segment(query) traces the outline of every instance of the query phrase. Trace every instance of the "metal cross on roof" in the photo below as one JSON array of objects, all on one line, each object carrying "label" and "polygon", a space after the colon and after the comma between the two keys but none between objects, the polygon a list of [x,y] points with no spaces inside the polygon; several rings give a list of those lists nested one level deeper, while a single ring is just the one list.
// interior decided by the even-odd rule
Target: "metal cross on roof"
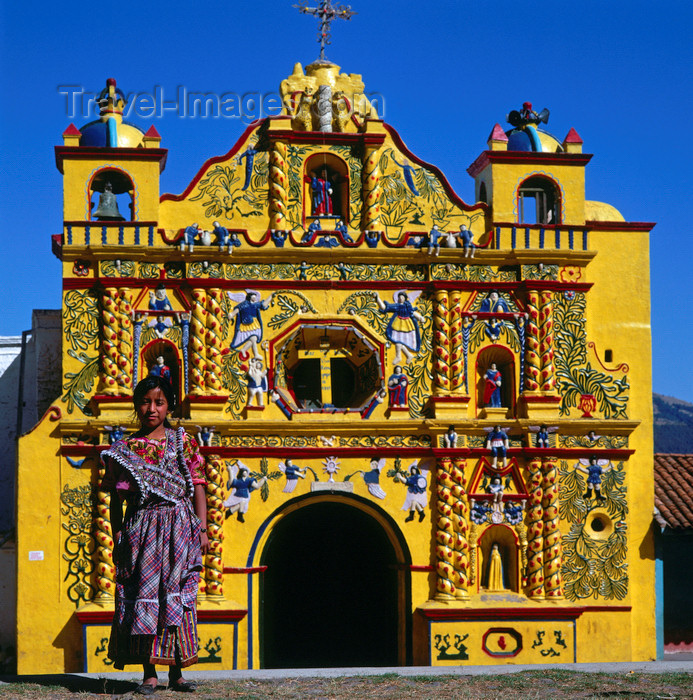
[{"label": "metal cross on roof", "polygon": [[320,44],[320,60],[326,60],[325,53],[325,46],[330,44],[330,23],[337,18],[348,20],[355,14],[348,5],[341,5],[333,6],[330,0],[324,0],[319,3],[318,7],[308,7],[305,0],[300,4],[294,5],[300,12],[318,17],[320,22],[320,27],[318,35],[318,41]]}]

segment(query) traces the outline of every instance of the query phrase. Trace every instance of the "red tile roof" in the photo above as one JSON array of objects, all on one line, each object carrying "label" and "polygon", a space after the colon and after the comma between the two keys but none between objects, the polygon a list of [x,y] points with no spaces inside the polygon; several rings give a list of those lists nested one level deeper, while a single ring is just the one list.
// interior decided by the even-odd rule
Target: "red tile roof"
[{"label": "red tile roof", "polygon": [[655,489],[655,504],[667,526],[673,529],[693,529],[693,454],[654,454]]}]

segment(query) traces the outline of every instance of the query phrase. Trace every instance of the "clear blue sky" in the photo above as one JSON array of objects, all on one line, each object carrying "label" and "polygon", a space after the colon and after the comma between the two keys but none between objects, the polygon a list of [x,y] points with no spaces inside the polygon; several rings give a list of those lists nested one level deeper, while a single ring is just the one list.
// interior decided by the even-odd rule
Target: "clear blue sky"
[{"label": "clear blue sky", "polygon": [[[367,91],[379,92],[385,99],[385,118],[419,157],[440,167],[463,200],[473,202],[473,182],[465,170],[485,146],[491,128],[525,100],[552,110],[548,129],[561,139],[573,126],[584,140],[584,151],[595,155],[587,170],[587,198],[608,202],[620,210],[628,221],[656,221],[651,247],[654,391],[693,401],[692,326],[687,320],[693,294],[690,283],[693,252],[689,205],[693,186],[693,155],[689,131],[693,117],[691,7],[685,0],[660,2],[587,0],[579,2],[486,0],[421,3],[354,0],[351,7],[358,13],[350,22],[336,21],[327,56],[346,72],[363,73]],[[53,151],[71,120],[81,127],[89,118],[68,116],[60,86],[74,85],[97,94],[111,75],[125,92],[154,93],[158,85],[169,100],[181,85],[189,91],[242,94],[274,92],[298,60],[305,65],[318,56],[317,22],[293,9],[291,0],[260,2],[135,2],[73,4],[5,1],[0,9],[2,58],[0,129],[1,138],[0,199],[4,230],[1,241],[5,309],[0,317],[0,335],[15,335],[31,326],[31,309],[60,307],[60,264],[50,253],[50,235],[61,231],[62,186]],[[162,118],[132,119],[146,129],[153,122],[170,150],[161,192],[181,192],[207,157],[227,152],[246,125],[238,118],[182,118],[169,111]]]}]

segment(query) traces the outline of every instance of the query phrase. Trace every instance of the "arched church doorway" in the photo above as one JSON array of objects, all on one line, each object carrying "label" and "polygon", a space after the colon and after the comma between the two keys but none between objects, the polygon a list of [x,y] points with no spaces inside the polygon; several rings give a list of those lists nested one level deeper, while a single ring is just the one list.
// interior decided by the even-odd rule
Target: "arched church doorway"
[{"label": "arched church doorway", "polygon": [[343,502],[321,501],[306,505],[288,514],[278,522],[268,540],[261,558],[262,565],[267,566],[261,585],[261,664],[263,668],[294,668],[372,666],[393,666],[405,663],[408,655],[402,647],[409,634],[405,622],[409,608],[408,573],[398,563],[395,549],[379,521],[359,508]]}]

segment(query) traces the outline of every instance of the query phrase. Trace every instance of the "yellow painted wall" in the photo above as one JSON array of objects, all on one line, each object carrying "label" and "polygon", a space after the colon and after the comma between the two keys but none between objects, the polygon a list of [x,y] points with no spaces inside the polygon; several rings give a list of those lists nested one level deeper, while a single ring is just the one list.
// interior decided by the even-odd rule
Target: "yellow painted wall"
[{"label": "yellow painted wall", "polygon": [[[197,367],[194,340],[189,347],[191,389],[177,421],[194,435],[199,425],[216,427],[212,446],[202,448],[210,466],[210,527],[223,536],[220,561],[208,561],[207,578],[224,567],[222,596],[211,590],[200,597],[202,644],[220,638],[222,661],[206,661],[203,668],[230,668],[229,653],[240,668],[260,665],[260,575],[264,547],[276,524],[291,510],[313,502],[347,502],[372,514],[390,536],[412,596],[400,620],[400,658],[409,650],[414,663],[523,663],[646,660],[655,655],[653,539],[650,526],[653,501],[648,227],[594,223],[586,213],[583,166],[527,156],[522,162],[494,162],[476,176],[492,194],[491,208],[461,203],[440,175],[408,152],[392,129],[363,115],[320,141],[302,131],[299,113],[269,120],[267,142],[251,127],[229,153],[204,163],[188,189],[179,195],[159,197],[159,153],[137,161],[113,151],[81,161],[64,150],[64,220],[77,222],[63,240],[63,396],[33,431],[20,439],[18,462],[18,673],[42,673],[108,669],[101,643],[108,630],[102,614],[112,609],[109,531],[103,494],[99,495],[98,450],[107,444],[107,426],[134,427],[127,394],[148,369],[142,356],[136,377],[129,357],[114,389],[103,377],[113,343],[113,361],[135,344],[134,322],[142,322],[140,350],[154,338],[148,294],[163,280],[172,306],[166,338],[182,361],[184,315],[190,314],[188,331],[216,350]],[[387,396],[366,421],[357,413],[293,413],[291,421],[266,394],[264,409],[247,408],[247,357],[233,347],[235,321],[228,317],[248,288],[274,304],[262,312],[264,338],[258,350],[273,377],[283,345],[298,326],[350,326],[374,345],[383,381],[394,372],[396,349],[386,338],[389,314],[380,313],[371,292],[390,303],[398,290],[405,290],[421,315],[422,346],[406,370],[411,379],[407,409],[389,407]],[[628,511],[623,523],[607,522],[606,536],[584,529],[598,545],[617,528],[625,528],[625,565],[617,564],[616,578],[628,574],[623,595],[579,590],[569,557],[577,496],[561,516],[546,516],[546,532],[556,524],[563,546],[563,591],[570,582],[570,595],[531,596],[531,584],[523,585],[522,531],[531,532],[532,460],[553,457],[560,493],[552,501],[548,482],[543,485],[546,503],[559,506],[579,481],[576,466],[594,450],[611,455],[609,469],[625,478],[608,493],[624,497]],[[530,294],[548,293],[556,323],[548,342],[555,354],[539,352],[539,371],[558,372],[566,339],[573,331],[585,354],[578,367],[597,370],[625,408],[611,417],[598,405],[590,419],[563,397],[561,385],[518,394],[522,386],[519,323],[531,334]],[[464,490],[479,501],[489,497],[483,479],[493,474],[484,431],[499,422],[511,432],[511,466],[505,497],[528,493],[520,526],[505,526],[507,555],[515,558],[517,575],[507,591],[488,591],[482,586],[492,530],[473,524]],[[322,158],[345,169],[349,236],[361,244],[321,247],[300,245],[311,215],[306,171]],[[517,184],[540,171],[559,181],[564,209],[563,228],[579,227],[571,249],[564,234],[558,249],[552,229],[541,240],[538,226],[512,250],[507,226],[496,247],[495,225],[514,222]],[[121,245],[117,225],[107,225],[107,246],[102,244],[100,223],[88,223],[85,212],[89,174],[102,165],[124,168],[136,182],[139,221],[155,222],[151,231],[126,227]],[[498,345],[513,360],[513,405],[494,410],[481,405],[476,364]],[[258,475],[271,475],[267,492],[253,491],[244,524],[218,510],[237,459]],[[193,221],[210,230],[214,219],[241,233],[241,245],[230,253],[196,243],[194,251],[181,252],[175,236]],[[404,472],[414,460],[425,460],[428,502],[423,523],[405,521],[406,487],[386,473],[398,467]],[[459,248],[442,248],[438,256],[407,243],[427,234],[434,223],[447,232],[467,223],[481,246],[471,260]],[[502,335],[495,341],[485,335],[481,302],[496,287],[510,306]],[[445,352],[462,357],[462,318],[473,322],[467,353],[468,386],[453,385],[454,370],[440,368]],[[333,450],[339,462],[336,482],[346,478],[357,498],[311,489],[311,484],[328,480],[322,466]],[[279,465],[287,456],[314,471],[287,494]],[[362,476],[372,454],[386,460],[380,478],[384,499],[371,495]],[[543,423],[558,427],[548,451],[534,452],[532,426]],[[274,246],[270,234],[280,202],[291,234],[284,247]],[[584,316],[571,326],[558,322],[570,299],[586,303]],[[467,539],[469,569],[450,545],[446,533]],[[443,448],[443,434],[450,424],[457,426],[457,449]],[[363,226],[382,235],[377,248],[368,248],[361,239]],[[258,151],[246,190],[246,160],[238,159],[250,147]],[[290,85],[305,85],[316,69],[293,74]],[[455,485],[454,465],[465,458],[465,483]],[[220,619],[238,610],[236,648],[231,626]],[[606,511],[591,500],[584,522]],[[202,390],[192,381],[197,370],[209,379]],[[596,445],[585,442],[588,429],[602,436]],[[523,649],[512,656],[503,649],[519,640]],[[582,228],[588,219],[588,247],[582,250]],[[467,634],[464,655],[453,643]],[[443,593],[449,585],[457,586],[458,596]],[[86,226],[91,225],[91,241],[85,246]],[[214,389],[210,371],[223,381]]]}]

